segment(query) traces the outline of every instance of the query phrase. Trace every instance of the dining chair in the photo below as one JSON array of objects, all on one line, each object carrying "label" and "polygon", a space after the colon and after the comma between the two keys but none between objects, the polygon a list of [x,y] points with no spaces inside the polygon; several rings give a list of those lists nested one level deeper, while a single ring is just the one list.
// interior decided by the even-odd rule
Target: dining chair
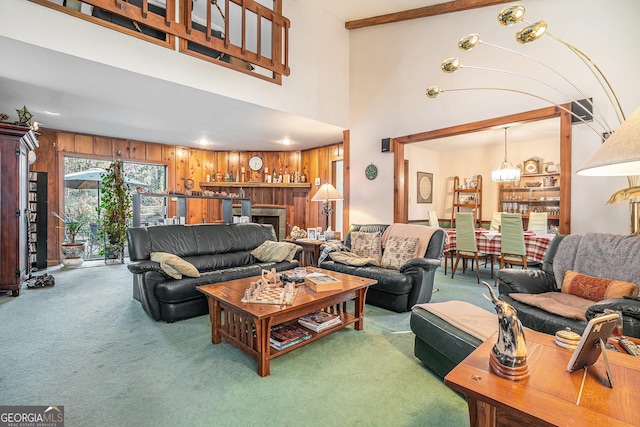
[{"label": "dining chair", "polygon": [[493,280],[493,269],[494,255],[478,251],[477,243],[474,226],[474,215],[471,213],[464,213],[458,212],[455,217],[456,223],[456,256],[455,265],[452,266],[452,278],[453,280],[460,259],[463,259],[463,275],[466,270],[466,260],[471,259],[475,261],[476,274],[478,283],[480,283],[479,272],[479,259],[489,260],[491,267],[491,277]]},{"label": "dining chair", "polygon": [[522,265],[525,270],[529,266],[541,264],[527,258],[522,219],[522,214],[514,214],[502,213],[501,236],[500,270],[507,264],[512,265]]},{"label": "dining chair", "polygon": [[528,230],[536,233],[537,234],[547,234],[548,230],[547,222],[548,222],[548,212],[530,212],[529,215],[528,226]]},{"label": "dining chair", "polygon": [[432,227],[440,227],[438,218],[437,213],[435,210],[430,210],[428,211],[429,225]]},{"label": "dining chair", "polygon": [[500,231],[501,220],[502,216],[502,212],[494,212],[492,218],[489,229],[493,231]]},{"label": "dining chair", "polygon": [[[436,210],[428,210],[429,225],[432,227],[440,227],[438,218]],[[444,274],[447,275],[447,267],[448,259],[451,258],[451,264],[453,267],[453,254],[451,251],[443,252],[444,264]]]}]

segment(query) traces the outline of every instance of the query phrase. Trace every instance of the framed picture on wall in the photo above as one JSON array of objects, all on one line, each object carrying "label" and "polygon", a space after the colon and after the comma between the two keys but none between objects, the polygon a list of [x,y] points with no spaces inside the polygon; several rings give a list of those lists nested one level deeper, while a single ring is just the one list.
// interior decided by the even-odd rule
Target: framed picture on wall
[{"label": "framed picture on wall", "polygon": [[433,173],[417,172],[417,203],[432,203],[433,197]]}]

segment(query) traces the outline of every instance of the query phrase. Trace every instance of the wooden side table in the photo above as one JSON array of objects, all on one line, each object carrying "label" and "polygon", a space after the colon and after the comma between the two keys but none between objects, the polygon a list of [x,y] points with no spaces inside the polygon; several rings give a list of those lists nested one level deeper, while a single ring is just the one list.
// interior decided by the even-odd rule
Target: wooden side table
[{"label": "wooden side table", "polygon": [[623,426],[638,425],[637,397],[640,390],[640,359],[627,354],[611,351],[607,353],[612,373],[614,387],[609,389],[602,355],[596,363],[588,368],[585,376],[583,369],[569,374],[565,369],[573,352],[555,345],[554,337],[527,329],[526,333],[530,378],[517,382],[502,378],[494,374],[489,368],[489,355],[498,335],[490,337],[445,377],[445,385],[464,394],[467,399],[471,426],[512,426],[516,425],[539,426]]},{"label": "wooden side table", "polygon": [[322,240],[298,240],[287,238],[285,241],[296,244],[302,247],[303,249],[301,260],[301,266],[316,266],[320,255],[320,246],[326,242]]}]

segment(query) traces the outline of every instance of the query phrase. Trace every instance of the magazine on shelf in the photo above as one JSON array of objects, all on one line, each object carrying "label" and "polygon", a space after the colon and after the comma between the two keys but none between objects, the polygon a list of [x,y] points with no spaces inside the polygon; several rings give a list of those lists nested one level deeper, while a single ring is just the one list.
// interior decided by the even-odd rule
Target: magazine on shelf
[{"label": "magazine on shelf", "polygon": [[307,339],[311,337],[311,335],[307,335],[309,336],[302,337],[295,340],[287,343],[285,344],[280,344],[271,340],[270,343],[271,347],[272,347],[277,350],[283,350],[294,345],[306,340]]},{"label": "magazine on shelf", "polygon": [[298,319],[298,323],[307,328],[315,332],[321,332],[325,330],[336,326],[342,324],[342,321],[340,316],[336,314],[329,313],[324,311],[317,311],[304,316],[303,316]]},{"label": "magazine on shelf", "polygon": [[303,328],[294,324],[280,324],[271,328],[270,343],[276,348],[281,349],[311,337],[311,334]]}]

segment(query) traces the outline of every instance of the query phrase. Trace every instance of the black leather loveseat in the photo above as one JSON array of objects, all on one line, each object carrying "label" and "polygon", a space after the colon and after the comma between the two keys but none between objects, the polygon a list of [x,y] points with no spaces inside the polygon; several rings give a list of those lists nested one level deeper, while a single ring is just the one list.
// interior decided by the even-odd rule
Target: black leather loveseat
[{"label": "black leather loveseat", "polygon": [[[320,267],[325,269],[367,278],[376,279],[378,283],[370,287],[367,292],[366,303],[381,307],[398,312],[407,312],[416,304],[430,302],[432,294],[434,278],[436,269],[441,265],[445,235],[444,230],[423,226],[414,226],[426,229],[432,233],[424,256],[409,260],[397,270],[385,268],[369,264],[364,266],[354,266],[341,263],[328,259],[320,263]],[[364,225],[352,224],[345,235],[344,246],[347,250],[351,250],[351,233],[356,231],[366,233],[384,232],[389,226],[385,224],[370,224]]]},{"label": "black leather loveseat", "polygon": [[[127,232],[129,256],[131,261],[127,268],[133,273],[133,297],[140,302],[146,313],[154,319],[172,322],[209,313],[206,298],[196,288],[196,286],[261,275],[261,270],[275,268],[278,272],[298,267],[299,252],[292,261],[270,262],[260,262],[250,252],[268,240],[277,241],[272,225],[248,224],[223,224],[177,225],[131,228]],[[151,261],[151,255],[155,252],[174,254],[195,266],[200,273],[200,277],[185,277],[176,280],[165,273],[158,262]]]},{"label": "black leather loveseat", "polygon": [[580,320],[564,317],[516,300],[514,294],[520,293],[529,294],[540,294],[548,292],[560,292],[566,271],[573,271],[591,276],[634,283],[640,286],[640,236],[589,233],[582,235],[556,235],[546,252],[542,270],[501,269],[497,273],[499,284],[500,299],[507,302],[517,310],[519,318],[526,327],[548,334],[552,334],[567,327],[580,334],[585,330],[588,320],[603,313],[606,308],[622,312],[623,318],[623,331],[625,335],[640,338],[640,301],[626,298],[611,298],[595,302],[587,308],[585,315],[586,320]]}]

